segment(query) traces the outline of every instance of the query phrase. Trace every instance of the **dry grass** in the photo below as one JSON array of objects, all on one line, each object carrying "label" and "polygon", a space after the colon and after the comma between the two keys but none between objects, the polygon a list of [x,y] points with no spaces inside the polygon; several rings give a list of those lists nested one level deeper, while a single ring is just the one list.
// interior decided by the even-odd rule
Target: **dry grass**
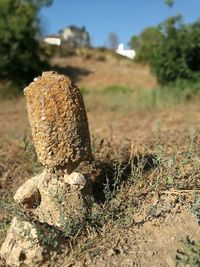
[{"label": "dry grass", "polygon": [[[91,166],[80,166],[82,171],[91,172],[93,181],[94,197],[91,201],[90,212],[86,216],[84,225],[75,225],[78,230],[75,234],[67,235],[65,246],[70,246],[71,250],[63,250],[63,253],[53,261],[54,266],[69,266],[77,261],[83,262],[87,258],[94,259],[107,248],[109,240],[120,235],[123,240],[127,229],[136,229],[148,222],[154,220],[160,220],[178,206],[184,206],[191,209],[195,199],[198,197],[200,188],[199,177],[200,159],[200,143],[198,138],[199,132],[190,132],[183,134],[181,138],[177,139],[177,136],[172,134],[166,137],[162,130],[158,125],[153,137],[153,143],[146,144],[141,147],[140,153],[133,142],[128,142],[125,144],[114,144],[112,141],[95,139],[92,140],[93,147],[94,159]],[[6,193],[1,206],[1,213],[3,217],[1,219],[1,242],[5,236],[5,232],[12,217],[18,211],[14,206],[9,194]],[[27,170],[26,161],[35,165],[35,158],[34,149],[27,150],[27,146],[32,147],[30,143],[26,139],[26,146],[18,146],[19,151],[18,160],[22,173]],[[42,242],[50,242],[57,245],[57,231],[50,227],[47,234]],[[161,196],[172,195],[171,204],[166,204],[166,198],[161,198],[157,196]],[[4,194],[7,185],[9,185],[9,179],[4,183],[4,190],[0,192]],[[15,173],[13,179],[19,179],[21,173]],[[115,238],[112,242],[112,247],[114,246]],[[65,230],[69,233],[69,228]]]},{"label": "dry grass", "polygon": [[[88,114],[94,159],[90,166],[82,164],[80,170],[91,174],[93,184],[94,198],[90,200],[90,212],[86,215],[84,224],[77,223],[73,226],[79,230],[71,233],[67,227],[61,255],[54,257],[50,266],[72,266],[76,264],[82,266],[114,266],[120,262],[127,266],[135,262],[136,266],[176,266],[176,253],[181,247],[178,238],[186,239],[188,235],[197,245],[199,241],[199,213],[200,181],[199,177],[200,159],[200,118],[199,97],[185,95],[153,89],[156,84],[154,78],[150,76],[148,69],[130,65],[128,61],[120,62],[106,62],[98,62],[94,63],[92,59],[81,59],[71,57],[67,64],[82,66],[88,69],[93,68],[94,73],[79,77]],[[18,211],[13,202],[12,197],[18,186],[42,169],[38,164],[31,140],[30,129],[27,119],[24,98],[0,101],[0,191],[1,195],[0,210],[0,242],[2,243],[11,219]],[[56,228],[48,227],[43,229],[48,234],[43,241],[58,245]],[[59,65],[65,67],[67,59],[59,59]],[[143,88],[147,85],[152,88],[142,91],[135,88]],[[124,87],[124,80],[128,81]]]},{"label": "dry grass", "polygon": [[71,75],[80,87],[85,87],[94,90],[100,89],[100,90],[104,87],[111,86],[114,84],[123,86],[132,87],[138,89],[149,89],[157,87],[156,79],[151,75],[150,71],[148,66],[136,64],[129,60],[118,59],[114,58],[104,61],[98,61],[95,59],[86,59],[83,57],[76,57],[62,58],[56,58],[58,57],[52,59],[52,66],[60,66],[56,68],[59,72]]}]

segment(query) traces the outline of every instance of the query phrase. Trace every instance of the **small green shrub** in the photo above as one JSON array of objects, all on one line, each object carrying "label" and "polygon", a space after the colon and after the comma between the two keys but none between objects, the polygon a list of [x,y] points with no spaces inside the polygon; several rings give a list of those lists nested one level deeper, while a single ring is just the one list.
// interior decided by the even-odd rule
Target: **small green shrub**
[{"label": "small green shrub", "polygon": [[200,197],[199,195],[195,195],[194,198],[193,205],[192,203],[191,210],[192,212],[195,216],[198,222],[199,225],[200,223]]},{"label": "small green shrub", "polygon": [[179,263],[193,267],[199,267],[200,265],[200,243],[197,243],[189,239],[189,237],[187,237],[186,240],[182,240],[181,242],[183,246],[183,248],[182,250],[178,250],[177,253],[176,258],[176,262]]},{"label": "small green shrub", "polygon": [[10,195],[4,194],[5,193],[1,191],[0,207],[1,215],[3,215],[3,221],[1,217],[0,226],[0,245],[2,244],[6,236],[7,231],[10,225],[10,223],[14,215],[15,216],[21,217],[23,216],[23,212],[21,208],[15,203]]}]

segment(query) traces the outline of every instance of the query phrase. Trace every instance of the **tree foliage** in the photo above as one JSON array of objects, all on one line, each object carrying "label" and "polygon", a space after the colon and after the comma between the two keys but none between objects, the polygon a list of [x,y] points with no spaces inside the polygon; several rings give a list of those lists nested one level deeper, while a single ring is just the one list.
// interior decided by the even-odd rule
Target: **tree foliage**
[{"label": "tree foliage", "polygon": [[151,57],[152,57],[152,51],[157,44],[162,40],[162,35],[158,28],[159,27],[148,27],[150,28],[146,28],[139,36],[133,36],[130,41],[128,45],[136,51],[136,56],[135,61],[147,63],[149,62]]},{"label": "tree foliage", "polygon": [[165,84],[170,82],[174,82],[181,79],[192,79],[198,77],[200,73],[200,20],[192,24],[188,25],[184,24],[181,16],[180,15],[172,17],[167,20],[154,29],[153,34],[147,35],[144,39],[144,32],[139,35],[140,45],[138,49],[138,55],[136,56],[140,61],[145,62],[150,64],[151,69],[156,76],[158,80],[161,84]]},{"label": "tree foliage", "polygon": [[183,24],[180,15],[175,17],[169,18],[166,22],[160,25],[160,30],[163,35],[162,42],[157,45],[155,51],[154,55],[151,59],[150,64],[153,71],[156,75],[160,83],[165,84],[169,82],[173,82],[179,79],[192,79],[198,75],[200,71],[200,50],[199,52],[200,44],[200,20],[190,25]]},{"label": "tree foliage", "polygon": [[38,15],[40,8],[44,5],[48,5],[52,2],[48,0],[1,0],[0,3],[0,72],[0,79],[13,81],[14,83],[21,84],[28,82],[36,75],[40,72],[42,67],[43,67],[43,63],[40,58],[40,49],[39,44],[37,38],[40,31]]},{"label": "tree foliage", "polygon": [[174,5],[174,1],[172,0],[165,0],[165,4],[169,6],[170,7],[172,7]]}]

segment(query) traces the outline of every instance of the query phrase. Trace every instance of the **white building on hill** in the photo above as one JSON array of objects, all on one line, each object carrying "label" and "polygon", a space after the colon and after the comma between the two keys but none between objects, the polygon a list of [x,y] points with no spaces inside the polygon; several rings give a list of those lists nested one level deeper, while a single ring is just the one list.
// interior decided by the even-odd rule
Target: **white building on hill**
[{"label": "white building on hill", "polygon": [[43,40],[44,42],[48,44],[60,46],[61,44],[61,38],[59,36],[53,35],[51,36],[45,37]]},{"label": "white building on hill", "polygon": [[85,27],[80,28],[72,25],[72,26],[67,27],[60,31],[60,34],[62,41],[73,47],[90,47],[90,36],[88,32],[86,31]]},{"label": "white building on hill", "polygon": [[86,31],[85,27],[80,28],[75,26],[70,26],[68,27],[67,27],[62,30],[60,30],[58,35],[52,35],[48,36],[43,39],[44,42],[52,45],[56,45],[60,46],[63,42],[71,47],[89,47],[91,46],[90,41],[90,36],[88,32]]},{"label": "white building on hill", "polygon": [[135,59],[134,58],[136,54],[135,50],[129,49],[124,49],[124,45],[123,44],[119,44],[117,49],[116,52],[116,53],[131,59]]}]

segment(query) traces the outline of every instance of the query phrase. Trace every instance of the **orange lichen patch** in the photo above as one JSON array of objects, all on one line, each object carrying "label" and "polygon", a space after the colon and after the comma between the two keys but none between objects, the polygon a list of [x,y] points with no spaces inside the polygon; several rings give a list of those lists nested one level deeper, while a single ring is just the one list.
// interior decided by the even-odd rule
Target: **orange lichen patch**
[{"label": "orange lichen patch", "polygon": [[70,79],[64,75],[60,75],[54,72],[44,72],[41,77],[38,78],[23,90],[26,97],[28,114],[32,130],[33,139],[38,157],[39,161],[46,166],[53,167],[62,166],[66,168],[67,172],[72,172],[78,165],[82,161],[89,158],[91,154],[90,138],[87,118],[85,108],[81,94],[77,86],[73,85]]}]

